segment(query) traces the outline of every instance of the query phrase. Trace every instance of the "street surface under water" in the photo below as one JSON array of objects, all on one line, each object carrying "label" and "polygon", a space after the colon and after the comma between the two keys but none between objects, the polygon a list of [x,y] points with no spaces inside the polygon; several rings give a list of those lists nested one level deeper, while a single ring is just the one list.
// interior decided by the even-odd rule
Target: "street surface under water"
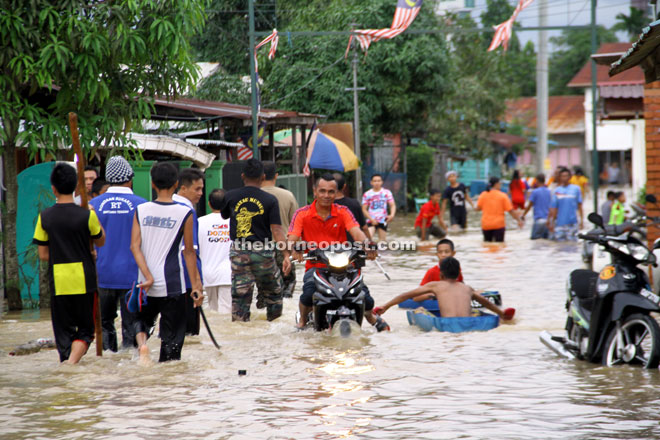
[{"label": "street surface under water", "polygon": [[[252,323],[231,323],[228,317],[205,311],[222,350],[216,350],[203,327],[200,336],[185,340],[182,361],[141,368],[130,351],[96,358],[91,349],[79,366],[60,365],[55,350],[15,358],[5,354],[17,345],[39,337],[53,337],[48,312],[4,315],[0,321],[0,390],[0,438],[15,439],[222,439],[337,439],[341,438],[384,439],[498,438],[503,439],[601,438],[606,439],[660,438],[660,372],[631,367],[609,368],[559,358],[538,342],[539,331],[546,329],[561,335],[565,317],[565,282],[570,270],[581,266],[578,245],[529,240],[530,224],[522,231],[509,227],[504,245],[484,244],[477,226],[478,216],[471,213],[468,233],[453,235],[466,282],[473,287],[499,289],[506,305],[517,309],[515,322],[488,332],[453,334],[423,331],[408,325],[404,311],[393,307],[385,316],[393,331],[379,334],[365,324],[360,335],[344,340],[321,333],[293,331],[297,297],[285,300],[283,317],[275,322],[266,322],[264,311],[254,312]],[[377,304],[418,285],[427,268],[438,262],[429,243],[414,252],[387,253],[381,258],[392,279],[388,282],[372,261],[367,264],[364,275]],[[412,239],[412,215],[396,218],[390,238]],[[153,359],[158,359],[159,339],[149,340]]]}]

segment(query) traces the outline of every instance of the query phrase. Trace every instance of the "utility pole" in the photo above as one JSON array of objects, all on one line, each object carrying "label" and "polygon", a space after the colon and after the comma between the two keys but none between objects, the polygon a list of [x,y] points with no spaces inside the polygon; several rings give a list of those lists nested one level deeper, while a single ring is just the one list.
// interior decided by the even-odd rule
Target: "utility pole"
[{"label": "utility pole", "polygon": [[252,127],[252,141],[253,157],[259,160],[258,129],[258,95],[255,56],[255,48],[256,44],[255,37],[255,23],[254,0],[248,0],[249,24],[249,39],[250,61],[251,91],[251,105]]},{"label": "utility pole", "polygon": [[[536,78],[537,104],[536,150],[537,156],[537,169],[539,173],[546,173],[550,171],[549,163],[545,163],[548,157],[548,133],[547,129],[548,121],[548,53],[547,46],[548,38],[546,30],[540,30],[538,34],[539,38],[537,55]],[[547,0],[539,0],[538,4],[539,10],[539,28],[543,28],[547,26]]]},{"label": "utility pole", "polygon": [[[592,104],[592,178],[593,194],[594,212],[598,213],[598,198],[599,176],[599,160],[597,146],[597,105],[598,101],[597,94],[597,69],[595,60],[591,57],[591,78],[592,82],[591,86]],[[596,7],[598,0],[591,0],[591,53],[595,54],[597,49]]]},{"label": "utility pole", "polygon": [[[367,90],[363,87],[357,87],[358,81],[358,67],[359,59],[357,49],[357,39],[353,38],[352,43],[353,61],[352,59],[353,69],[353,88],[346,88],[345,91],[353,91],[354,117],[354,124],[353,129],[354,133],[354,150],[359,161],[361,157],[360,148],[359,108],[358,99],[358,91]],[[361,201],[362,191],[362,179],[361,166],[359,165],[356,171],[356,198]],[[357,26],[353,23],[353,29]]]}]

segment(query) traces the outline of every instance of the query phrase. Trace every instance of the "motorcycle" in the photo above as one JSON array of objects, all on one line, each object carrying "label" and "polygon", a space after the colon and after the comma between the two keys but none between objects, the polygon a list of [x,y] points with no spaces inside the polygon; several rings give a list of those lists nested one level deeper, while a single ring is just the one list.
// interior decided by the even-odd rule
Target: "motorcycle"
[{"label": "motorcycle", "polygon": [[316,290],[313,296],[313,309],[308,320],[313,326],[316,331],[338,329],[341,337],[348,337],[352,332],[352,325],[361,326],[364,316],[364,304],[365,294],[363,288],[363,279],[360,269],[365,266],[366,252],[361,249],[353,249],[347,250],[340,246],[332,246],[325,249],[318,249],[310,250],[304,259],[319,262],[324,264],[313,274]]},{"label": "motorcycle", "polygon": [[605,266],[600,273],[580,268],[571,272],[567,285],[567,298],[566,307],[568,315],[565,326],[566,337],[553,336],[547,331],[541,332],[540,341],[556,353],[570,359],[576,358],[609,366],[625,363],[642,365],[646,368],[657,368],[660,361],[660,324],[649,314],[660,311],[660,298],[650,290],[649,280],[645,272],[637,267],[641,264],[657,266],[655,256],[644,243],[619,225],[610,229],[611,235],[607,232],[600,215],[592,212],[587,218],[603,231],[596,234],[579,234],[580,238],[603,247],[611,256],[612,264]]},{"label": "motorcycle", "polygon": [[[611,257],[602,246],[587,240],[583,240],[582,251],[581,255],[586,269],[598,272],[611,262]],[[646,241],[647,232],[647,228],[649,220],[657,225],[660,219],[647,216],[645,207],[632,202],[631,207],[634,213],[631,219],[619,226],[635,235],[639,240]],[[596,227],[586,233],[592,235],[603,234],[612,235],[616,233],[613,225],[606,225],[602,227]],[[646,196],[646,201],[654,204],[658,201],[654,195],[650,194]],[[606,223],[606,218],[603,223]]]}]

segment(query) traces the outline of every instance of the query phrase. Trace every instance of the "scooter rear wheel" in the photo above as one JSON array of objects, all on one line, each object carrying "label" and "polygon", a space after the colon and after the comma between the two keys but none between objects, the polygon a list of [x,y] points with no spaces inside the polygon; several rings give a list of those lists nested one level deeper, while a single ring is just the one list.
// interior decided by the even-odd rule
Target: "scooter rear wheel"
[{"label": "scooter rear wheel", "polygon": [[603,355],[602,364],[608,366],[612,366],[625,363],[634,364],[641,364],[644,368],[651,369],[657,368],[660,362],[660,326],[655,319],[648,315],[642,314],[633,314],[625,319],[621,325],[621,330],[624,346],[620,348],[618,340],[616,328],[612,329],[608,337]]}]

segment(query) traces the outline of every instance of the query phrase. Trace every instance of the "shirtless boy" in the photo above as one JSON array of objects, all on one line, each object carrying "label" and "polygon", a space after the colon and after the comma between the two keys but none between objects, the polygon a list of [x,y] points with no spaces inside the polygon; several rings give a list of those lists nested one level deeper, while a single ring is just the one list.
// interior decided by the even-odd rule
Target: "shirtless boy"
[{"label": "shirtless boy", "polygon": [[460,263],[454,257],[447,257],[440,264],[443,281],[437,281],[428,283],[408,292],[401,294],[389,301],[381,307],[374,308],[374,313],[383,314],[391,307],[411,298],[428,293],[433,293],[438,301],[439,310],[442,317],[470,317],[472,312],[471,301],[475,300],[504,320],[509,320],[513,318],[516,309],[509,308],[503,311],[488,300],[474,291],[471,287],[457,281],[460,270]]}]

